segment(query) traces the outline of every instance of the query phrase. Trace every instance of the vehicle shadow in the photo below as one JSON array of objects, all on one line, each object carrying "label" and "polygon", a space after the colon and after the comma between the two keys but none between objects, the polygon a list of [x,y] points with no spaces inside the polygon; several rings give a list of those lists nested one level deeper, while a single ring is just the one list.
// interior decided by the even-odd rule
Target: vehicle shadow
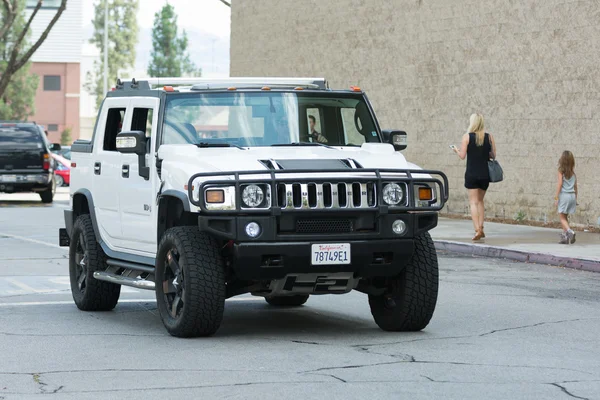
[{"label": "vehicle shadow", "polygon": [[[324,309],[322,305],[311,306],[310,299],[305,306],[295,307],[273,307],[262,301],[253,298],[247,301],[226,302],[223,320],[220,328],[214,338],[229,338],[262,339],[285,340],[312,343],[338,340],[342,331],[346,336],[359,341],[381,334],[381,338],[391,335],[398,335],[399,333],[384,332],[376,325],[367,309],[365,313],[359,315],[353,310],[350,314]],[[154,335],[160,334],[169,335],[164,328],[155,304],[147,304],[142,309],[130,303],[126,303],[117,305],[116,313],[99,314],[107,319],[106,323],[116,324],[128,331],[139,331]],[[402,333],[403,337],[415,338],[424,335],[420,332]],[[123,314],[130,314],[126,318]]]},{"label": "vehicle shadow", "polygon": [[325,309],[321,306],[311,306],[310,299],[305,305],[298,307],[273,307],[262,301],[236,302],[226,303],[225,313],[221,327],[217,333],[219,337],[236,336],[250,337],[255,336],[272,336],[280,338],[301,334],[305,336],[316,335],[320,340],[339,337],[340,332],[353,333],[364,333],[370,335],[374,331],[379,329],[374,322],[370,314],[357,316],[355,312],[351,315]]},{"label": "vehicle shadow", "polygon": [[7,207],[52,207],[52,204],[47,204],[40,202],[42,201],[28,200],[0,200],[0,208]]}]

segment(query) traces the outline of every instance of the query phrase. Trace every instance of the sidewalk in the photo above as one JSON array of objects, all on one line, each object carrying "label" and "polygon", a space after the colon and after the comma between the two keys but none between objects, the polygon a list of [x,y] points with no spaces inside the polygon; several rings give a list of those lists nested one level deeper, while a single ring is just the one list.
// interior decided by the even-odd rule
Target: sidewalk
[{"label": "sidewalk", "polygon": [[471,220],[461,220],[440,218],[438,226],[431,233],[437,249],[464,254],[509,259],[524,262],[530,262],[600,272],[600,233],[577,232],[576,243],[571,245],[562,245],[558,244],[560,230],[520,225],[514,225],[485,222],[486,238],[478,242],[472,242],[474,231]]}]

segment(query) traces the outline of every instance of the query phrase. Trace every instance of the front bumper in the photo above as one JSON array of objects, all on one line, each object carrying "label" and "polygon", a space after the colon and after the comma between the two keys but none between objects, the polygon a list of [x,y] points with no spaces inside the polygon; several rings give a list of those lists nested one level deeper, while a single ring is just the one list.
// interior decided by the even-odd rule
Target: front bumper
[{"label": "front bumper", "polygon": [[[398,274],[412,257],[414,246],[414,238],[432,229],[437,225],[438,214],[434,212],[426,213],[404,213],[380,215],[374,212],[363,211],[345,214],[337,213],[330,221],[334,223],[341,220],[350,220],[351,231],[336,233],[321,233],[317,232],[299,233],[296,228],[299,221],[308,218],[306,213],[271,216],[222,216],[202,215],[198,217],[199,229],[217,238],[230,241],[232,248],[231,266],[237,278],[247,280],[280,279],[290,274],[351,272],[357,277],[393,276]],[[311,265],[311,244],[326,244],[349,243],[351,247],[351,265]],[[258,223],[261,227],[261,234],[255,238],[249,238],[244,227],[251,222]],[[403,235],[395,234],[392,230],[392,223],[399,219],[403,220],[407,228]],[[314,218],[324,218],[321,212],[309,215]]]},{"label": "front bumper", "polygon": [[245,280],[264,280],[281,279],[290,274],[309,274],[320,273],[329,274],[343,272],[352,272],[355,277],[373,277],[397,275],[411,258],[414,250],[414,241],[410,239],[398,239],[394,240],[347,240],[351,247],[351,256],[352,264],[344,265],[311,265],[311,245],[316,243],[312,241],[279,243],[267,242],[238,243],[233,245],[233,268],[237,278]]}]

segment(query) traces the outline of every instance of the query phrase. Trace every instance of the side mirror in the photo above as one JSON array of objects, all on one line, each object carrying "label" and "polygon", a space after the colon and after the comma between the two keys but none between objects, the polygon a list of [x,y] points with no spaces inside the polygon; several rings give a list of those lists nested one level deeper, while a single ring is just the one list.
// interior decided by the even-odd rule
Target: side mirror
[{"label": "side mirror", "polygon": [[138,165],[139,175],[146,180],[149,180],[150,172],[150,168],[146,164],[146,137],[144,131],[128,131],[119,133],[116,138],[116,148],[120,153],[127,154],[136,154],[138,157]]},{"label": "side mirror", "polygon": [[385,142],[392,144],[396,151],[400,151],[406,149],[407,145],[407,134],[405,131],[393,130],[383,130],[382,132]]},{"label": "side mirror", "polygon": [[49,145],[49,150],[53,152],[60,151],[61,149],[61,145],[57,143],[53,143]]},{"label": "side mirror", "polygon": [[120,152],[126,154],[130,154],[145,155],[146,151],[146,137],[144,132],[140,131],[129,131],[119,133],[116,138],[116,149]]}]

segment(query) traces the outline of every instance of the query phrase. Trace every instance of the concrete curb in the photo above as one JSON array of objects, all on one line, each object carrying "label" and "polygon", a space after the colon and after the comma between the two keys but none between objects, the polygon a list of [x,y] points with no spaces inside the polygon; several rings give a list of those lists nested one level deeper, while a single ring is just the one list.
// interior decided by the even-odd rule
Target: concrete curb
[{"label": "concrete curb", "polygon": [[539,253],[508,249],[504,248],[485,245],[439,240],[434,240],[436,249],[439,250],[468,255],[495,258],[507,259],[521,262],[543,264],[600,273],[600,261],[584,259],[556,256],[548,254]]}]

